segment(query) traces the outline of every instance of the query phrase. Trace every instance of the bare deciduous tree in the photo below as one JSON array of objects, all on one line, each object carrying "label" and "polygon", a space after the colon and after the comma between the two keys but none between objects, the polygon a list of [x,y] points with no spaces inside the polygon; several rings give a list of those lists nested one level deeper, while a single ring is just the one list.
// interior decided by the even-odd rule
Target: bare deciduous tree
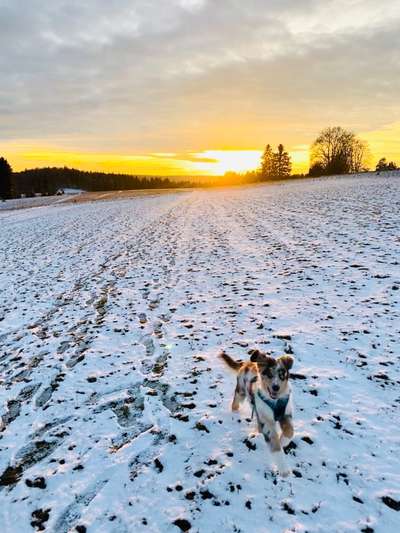
[{"label": "bare deciduous tree", "polygon": [[364,141],[356,137],[354,133],[338,126],[336,127],[329,127],[321,131],[319,135],[312,145],[311,150],[311,164],[310,173],[313,173],[314,169],[318,169],[324,174],[330,175],[335,174],[341,174],[351,172],[358,172],[363,170],[367,162],[369,153],[368,144]]},{"label": "bare deciduous tree", "polygon": [[356,138],[355,138],[352,144],[351,151],[350,171],[355,173],[363,171],[368,165],[370,161],[371,156],[368,144],[366,141]]}]

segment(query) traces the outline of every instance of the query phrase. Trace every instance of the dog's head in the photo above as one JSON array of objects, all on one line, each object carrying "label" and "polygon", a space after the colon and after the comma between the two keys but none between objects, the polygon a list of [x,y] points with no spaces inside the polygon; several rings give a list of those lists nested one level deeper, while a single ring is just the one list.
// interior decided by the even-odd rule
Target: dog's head
[{"label": "dog's head", "polygon": [[276,359],[258,350],[252,350],[250,353],[250,359],[252,362],[257,363],[262,386],[272,399],[276,399],[287,394],[288,390],[289,371],[293,365],[294,361],[293,357],[289,355],[283,355]]}]

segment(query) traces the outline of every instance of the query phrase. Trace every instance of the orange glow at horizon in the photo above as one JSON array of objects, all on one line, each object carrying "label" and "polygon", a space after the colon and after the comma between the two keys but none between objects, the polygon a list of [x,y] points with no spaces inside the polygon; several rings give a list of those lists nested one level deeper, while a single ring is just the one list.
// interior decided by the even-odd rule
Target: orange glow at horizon
[{"label": "orange glow at horizon", "polygon": [[[85,170],[143,175],[178,176],[218,176],[230,171],[244,173],[259,168],[262,150],[235,150],[231,149],[223,150],[205,150],[198,152],[175,153],[169,152],[158,152],[147,154],[131,155],[112,153],[78,152],[40,145],[13,142],[0,145],[0,153],[7,158],[15,171],[48,166],[66,166]],[[301,145],[290,152],[293,164],[293,172],[305,172],[308,167],[308,147]]]},{"label": "orange glow at horizon", "polygon": [[[177,176],[218,176],[230,171],[241,173],[259,168],[262,149],[206,149],[198,151],[172,152],[155,151],[151,153],[133,154],[98,152],[73,149],[68,142],[60,142],[59,146],[52,145],[43,140],[23,140],[0,142],[0,156],[6,157],[15,171],[48,166],[67,166],[85,170],[142,175]],[[380,157],[400,163],[400,122],[396,122],[376,130],[359,133],[360,137],[368,142],[372,153],[371,167],[373,168]],[[307,173],[309,166],[309,144],[297,144],[286,147],[292,160],[292,173]],[[69,148],[61,148],[62,143]]]}]

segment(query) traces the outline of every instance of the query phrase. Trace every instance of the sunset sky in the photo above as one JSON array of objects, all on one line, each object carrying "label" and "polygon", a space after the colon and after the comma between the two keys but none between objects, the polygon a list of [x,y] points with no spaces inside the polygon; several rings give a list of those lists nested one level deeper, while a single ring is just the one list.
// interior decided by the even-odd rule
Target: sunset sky
[{"label": "sunset sky", "polygon": [[7,158],[15,170],[46,165],[142,174],[178,175],[221,174],[230,169],[242,171],[256,167],[265,144],[282,142],[292,155],[295,171],[306,171],[308,167],[308,147],[322,127],[339,125],[352,130],[370,143],[374,163],[383,155],[400,163],[400,54],[399,49],[400,1],[393,0],[139,0],[0,0],[0,154]]}]

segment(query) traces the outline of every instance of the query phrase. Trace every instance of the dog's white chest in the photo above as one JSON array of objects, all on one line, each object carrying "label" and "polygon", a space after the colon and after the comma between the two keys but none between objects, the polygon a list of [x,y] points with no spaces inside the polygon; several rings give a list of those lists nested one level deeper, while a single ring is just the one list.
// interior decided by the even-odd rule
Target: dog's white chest
[{"label": "dog's white chest", "polygon": [[291,391],[289,389],[287,397],[274,400],[265,396],[265,395],[261,390],[257,389],[254,394],[254,406],[257,413],[258,417],[264,420],[268,420],[271,424],[280,421],[286,416],[292,416],[293,412],[293,403]]}]

